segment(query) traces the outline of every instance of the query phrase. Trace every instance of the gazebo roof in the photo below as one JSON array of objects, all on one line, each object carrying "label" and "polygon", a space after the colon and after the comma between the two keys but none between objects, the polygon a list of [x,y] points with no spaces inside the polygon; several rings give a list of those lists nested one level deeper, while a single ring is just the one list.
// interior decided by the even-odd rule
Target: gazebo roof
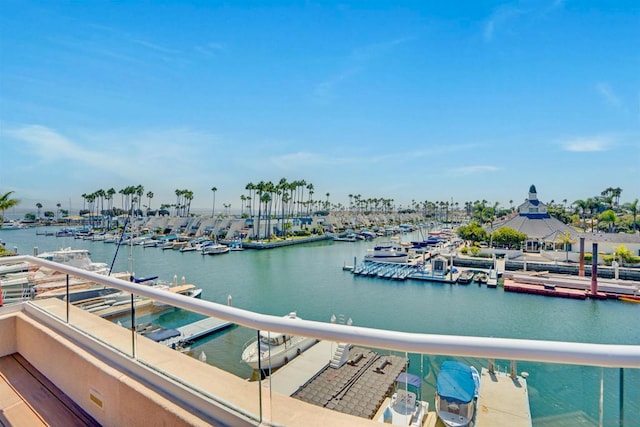
[{"label": "gazebo roof", "polygon": [[557,219],[546,214],[520,214],[501,222],[495,224],[489,230],[491,233],[504,226],[525,234],[530,238],[549,241],[554,241],[558,239],[558,235],[567,232],[571,235],[572,239],[578,239],[578,234],[573,229]]}]

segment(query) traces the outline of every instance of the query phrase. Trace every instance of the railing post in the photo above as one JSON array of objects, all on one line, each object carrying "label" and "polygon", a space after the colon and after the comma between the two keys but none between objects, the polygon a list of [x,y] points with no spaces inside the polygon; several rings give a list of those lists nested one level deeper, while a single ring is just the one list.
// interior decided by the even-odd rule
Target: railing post
[{"label": "railing post", "polygon": [[260,342],[260,330],[256,330],[257,332],[257,346],[258,368],[258,375],[259,397],[259,421],[261,424],[263,420],[262,409],[262,403],[263,405],[262,396],[262,370],[261,365]]},{"label": "railing post", "polygon": [[70,305],[70,291],[69,286],[70,288],[69,281],[69,276],[67,273],[66,278],[66,323],[69,323]]},{"label": "railing post", "polygon": [[624,425],[624,368],[620,368],[619,371],[619,412],[620,426],[623,427]]},{"label": "railing post", "polygon": [[135,360],[136,356],[136,334],[135,313],[135,297],[133,293],[131,293],[131,321],[132,343],[132,356]]}]

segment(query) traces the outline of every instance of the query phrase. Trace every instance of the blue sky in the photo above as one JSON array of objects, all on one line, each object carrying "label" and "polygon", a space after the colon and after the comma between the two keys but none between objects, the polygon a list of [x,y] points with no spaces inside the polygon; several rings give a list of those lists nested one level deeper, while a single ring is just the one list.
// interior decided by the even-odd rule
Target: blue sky
[{"label": "blue sky", "polygon": [[348,204],[348,194],[391,199],[405,207],[415,200],[464,202],[484,199],[505,206],[522,201],[534,183],[543,202],[590,198],[609,186],[623,188],[621,203],[640,197],[640,7],[639,1],[393,2],[52,2],[4,1],[0,18],[0,193],[12,190],[25,208],[36,204],[81,207],[83,193],[140,184],[154,193],[153,205],[175,202],[175,188],[194,191],[193,207],[210,208],[213,186],[217,187],[216,204],[228,203],[237,211],[247,182],[305,179],[314,185],[315,197]]}]

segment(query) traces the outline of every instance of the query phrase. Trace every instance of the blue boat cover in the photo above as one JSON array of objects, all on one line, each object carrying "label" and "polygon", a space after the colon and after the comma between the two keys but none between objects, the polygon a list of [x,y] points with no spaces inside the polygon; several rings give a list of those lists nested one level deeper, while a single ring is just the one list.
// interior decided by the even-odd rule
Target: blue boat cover
[{"label": "blue boat cover", "polygon": [[439,395],[447,400],[464,404],[472,401],[476,391],[476,385],[472,375],[472,371],[470,367],[461,363],[453,361],[445,361],[442,365],[437,377],[437,381],[436,388]]},{"label": "blue boat cover", "polygon": [[422,383],[421,378],[415,375],[406,373],[405,372],[401,372],[397,378],[395,382],[400,383],[411,385],[420,388]]},{"label": "blue boat cover", "polygon": [[164,329],[145,335],[145,336],[150,339],[156,342],[160,342],[169,339],[178,337],[182,334],[176,329]]}]

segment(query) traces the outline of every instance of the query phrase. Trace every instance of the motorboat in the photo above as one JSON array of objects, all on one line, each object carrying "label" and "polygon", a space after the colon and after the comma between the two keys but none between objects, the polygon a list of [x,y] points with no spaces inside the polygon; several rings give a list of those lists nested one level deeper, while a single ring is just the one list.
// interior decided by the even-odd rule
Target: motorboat
[{"label": "motorboat", "polygon": [[393,394],[389,400],[387,406],[384,410],[378,421],[384,423],[400,426],[406,426],[421,427],[428,411],[428,402],[420,400],[420,393],[422,380],[419,376],[401,372],[395,381]]},{"label": "motorboat", "polygon": [[474,278],[474,272],[470,270],[465,270],[460,273],[460,275],[457,281],[458,284],[469,284]]},{"label": "motorboat", "polygon": [[406,263],[409,258],[408,252],[401,245],[391,242],[387,242],[375,246],[372,252],[365,255],[365,261],[398,263]]},{"label": "motorboat", "polygon": [[332,237],[334,241],[351,242],[355,242],[358,240],[355,233],[345,233],[347,234],[343,234]]},{"label": "motorboat", "polygon": [[622,301],[634,303],[640,303],[640,296],[632,295],[623,295],[618,297],[618,299]]},{"label": "motorboat", "polygon": [[93,262],[90,257],[89,249],[74,249],[67,247],[59,250],[41,253],[37,256],[39,258],[67,265],[102,274],[107,274],[109,270],[106,263]]},{"label": "motorboat", "polygon": [[[283,333],[264,331],[260,331],[259,338],[251,341],[246,345],[242,353],[242,361],[246,363],[255,370],[268,370],[277,368],[283,366],[309,348],[318,342],[316,339],[291,335]],[[282,317],[293,322],[300,320],[296,312],[292,312]]]},{"label": "motorboat", "polygon": [[481,284],[487,284],[488,280],[488,274],[485,272],[478,272],[474,275],[474,279],[476,283]]},{"label": "motorboat", "polygon": [[228,246],[220,244],[212,244],[202,248],[202,254],[205,255],[216,255],[229,253],[230,249]]},{"label": "motorboat", "polygon": [[437,415],[444,424],[449,427],[466,427],[474,420],[476,400],[479,388],[479,375],[477,370],[473,366],[469,366],[455,361],[446,361],[442,364],[436,380],[436,392],[435,403]]},{"label": "motorboat", "polygon": [[6,230],[10,230],[21,229],[26,228],[26,226],[20,222],[16,220],[5,220],[0,228],[1,229]]}]

